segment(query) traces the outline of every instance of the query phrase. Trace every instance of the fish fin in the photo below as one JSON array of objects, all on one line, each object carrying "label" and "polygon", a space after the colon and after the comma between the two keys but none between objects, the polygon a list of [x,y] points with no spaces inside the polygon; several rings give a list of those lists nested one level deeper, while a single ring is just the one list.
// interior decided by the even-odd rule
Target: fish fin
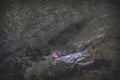
[{"label": "fish fin", "polygon": [[70,67],[70,68],[74,68],[76,65],[74,62]]},{"label": "fish fin", "polygon": [[70,68],[74,68],[76,65],[78,57],[71,65]]}]

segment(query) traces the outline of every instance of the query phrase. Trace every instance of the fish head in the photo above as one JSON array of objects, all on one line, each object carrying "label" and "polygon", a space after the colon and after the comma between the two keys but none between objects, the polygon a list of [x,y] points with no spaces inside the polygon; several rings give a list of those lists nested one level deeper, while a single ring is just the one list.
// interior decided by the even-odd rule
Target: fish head
[{"label": "fish head", "polygon": [[53,58],[59,58],[59,56],[58,52],[53,52],[52,55]]}]

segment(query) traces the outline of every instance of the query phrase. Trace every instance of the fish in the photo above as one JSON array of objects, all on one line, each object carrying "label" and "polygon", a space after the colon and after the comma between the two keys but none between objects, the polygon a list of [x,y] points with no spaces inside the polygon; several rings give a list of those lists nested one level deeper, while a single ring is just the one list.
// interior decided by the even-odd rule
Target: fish
[{"label": "fish", "polygon": [[65,63],[69,63],[81,65],[87,65],[94,62],[95,56],[93,55],[88,55],[87,53],[90,48],[87,48],[87,49],[73,53],[68,54],[63,56],[61,56],[57,58],[55,58],[56,61],[60,61]]}]

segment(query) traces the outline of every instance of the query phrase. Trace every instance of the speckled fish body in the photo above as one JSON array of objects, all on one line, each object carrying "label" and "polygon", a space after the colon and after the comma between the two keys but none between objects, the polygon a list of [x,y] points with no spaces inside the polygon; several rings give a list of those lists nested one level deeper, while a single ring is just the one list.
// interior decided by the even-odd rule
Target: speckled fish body
[{"label": "speckled fish body", "polygon": [[75,53],[74,53],[64,56],[63,56],[59,59],[64,62],[71,63],[73,63],[78,59],[82,58],[85,52],[83,51]]},{"label": "speckled fish body", "polygon": [[85,49],[85,50],[73,53],[63,56],[62,56],[58,58],[53,59],[55,60],[55,64],[56,62],[57,61],[61,61],[67,63],[77,64],[82,65],[87,65],[91,63],[93,63],[94,59],[95,59],[95,55],[88,55],[88,50],[91,48],[89,48]]}]

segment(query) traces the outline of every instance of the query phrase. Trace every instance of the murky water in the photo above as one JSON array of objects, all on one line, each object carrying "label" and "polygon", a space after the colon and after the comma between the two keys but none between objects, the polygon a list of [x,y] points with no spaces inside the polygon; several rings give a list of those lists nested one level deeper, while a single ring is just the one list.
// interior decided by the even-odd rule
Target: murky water
[{"label": "murky water", "polygon": [[[120,26],[119,6],[119,2],[112,0],[76,0],[78,1],[72,0],[50,0],[52,1],[46,0],[1,0],[0,3],[0,61],[0,80],[95,80],[93,79],[100,80],[119,80],[119,74],[120,70],[119,68],[120,64],[119,60],[120,58],[119,51],[120,29],[119,24]],[[81,65],[75,64],[75,65],[59,61],[58,61],[56,65],[53,65],[52,52],[58,51],[61,56],[72,54],[78,52],[87,48],[87,46],[91,48],[86,52],[86,56],[82,57],[85,60],[80,60],[80,62],[89,62],[91,59],[91,55],[94,55],[94,60],[91,64],[85,65]]]}]

